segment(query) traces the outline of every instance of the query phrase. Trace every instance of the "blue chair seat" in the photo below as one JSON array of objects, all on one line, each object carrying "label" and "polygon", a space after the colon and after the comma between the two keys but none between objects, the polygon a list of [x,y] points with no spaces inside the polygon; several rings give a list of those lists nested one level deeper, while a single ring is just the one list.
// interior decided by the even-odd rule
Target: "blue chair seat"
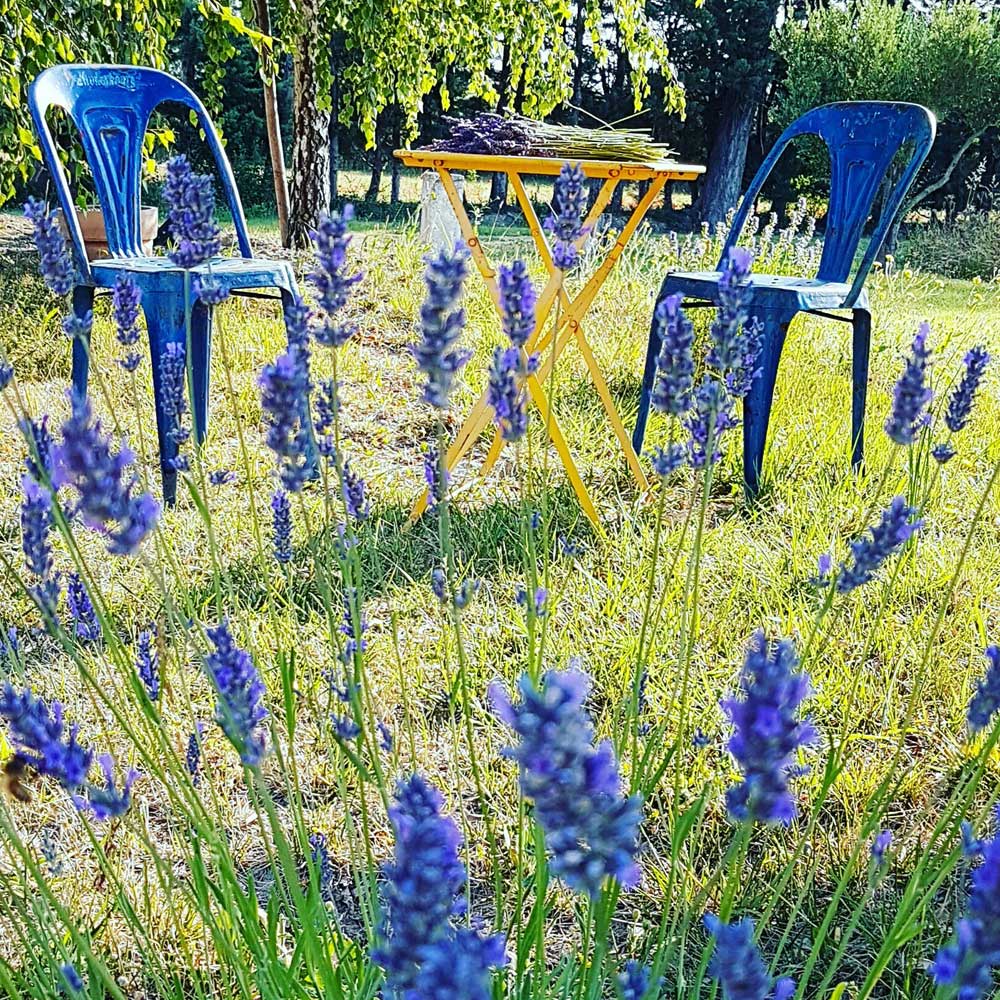
[{"label": "blue chair seat", "polygon": [[[849,305],[852,286],[849,282],[825,281],[815,278],[753,273],[750,277],[754,306],[767,311],[792,311],[835,310],[848,308],[869,309],[867,291],[863,288],[853,304]],[[698,272],[670,272],[669,279],[671,291],[682,293],[686,298],[715,303],[717,299],[717,287],[721,274],[717,271]]]},{"label": "blue chair seat", "polygon": [[[759,168],[737,210],[718,264],[720,270],[737,242],[764,183],[789,143],[802,135],[820,136],[830,156],[831,177],[822,255],[814,278],[752,274],[747,314],[761,325],[759,372],[743,402],[744,486],[749,499],[759,492],[762,463],[778,365],[789,324],[800,310],[850,322],[853,328],[852,463],[857,468],[863,461],[863,428],[870,348],[871,316],[864,283],[887,234],[902,208],[903,201],[934,141],[936,124],[933,114],[916,104],[869,101],[836,103],[812,109],[784,130]],[[667,273],[660,290],[657,304],[670,294],[680,294],[697,305],[718,304],[719,271]],[[637,453],[642,449],[660,345],[658,323],[655,310],[647,347],[633,446]],[[853,267],[862,235],[891,164],[903,150],[905,160],[882,198],[882,213],[857,267]],[[850,316],[834,316],[827,310],[850,310]]]},{"label": "blue chair seat", "polygon": [[[258,288],[280,288],[294,293],[296,286],[292,265],[288,262],[263,259],[218,256],[190,269],[190,274],[204,279],[210,276],[221,287],[229,291]],[[90,268],[94,284],[98,287],[113,287],[120,273],[125,272],[141,283],[144,291],[172,291],[183,285],[184,271],[165,256],[144,257],[111,257],[91,262]]]}]

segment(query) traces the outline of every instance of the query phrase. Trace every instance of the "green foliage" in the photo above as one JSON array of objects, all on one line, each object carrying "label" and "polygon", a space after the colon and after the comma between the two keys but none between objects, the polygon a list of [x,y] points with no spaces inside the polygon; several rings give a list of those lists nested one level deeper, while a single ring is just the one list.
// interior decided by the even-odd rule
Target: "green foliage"
[{"label": "green foliage", "polygon": [[791,20],[775,37],[775,48],[788,67],[775,113],[777,123],[783,126],[816,105],[841,100],[884,100],[911,101],[928,107],[938,116],[941,133],[910,203],[946,181],[971,142],[1000,123],[1000,13],[965,2],[932,5],[928,14],[921,9],[884,0],[861,0],[848,6],[828,5],[813,7],[802,20]]},{"label": "green foliage", "polygon": [[180,0],[118,0],[67,5],[59,0],[8,0],[0,5],[0,205],[14,196],[16,183],[27,181],[39,164],[42,157],[34,136],[26,103],[27,86],[45,67],[64,62],[116,62],[164,66],[167,45],[179,21]]},{"label": "green foliage", "polygon": [[925,226],[915,227],[904,245],[901,257],[911,266],[955,278],[989,280],[1000,274],[1000,218],[986,214],[978,214],[970,216],[963,216],[946,223],[933,222]]}]

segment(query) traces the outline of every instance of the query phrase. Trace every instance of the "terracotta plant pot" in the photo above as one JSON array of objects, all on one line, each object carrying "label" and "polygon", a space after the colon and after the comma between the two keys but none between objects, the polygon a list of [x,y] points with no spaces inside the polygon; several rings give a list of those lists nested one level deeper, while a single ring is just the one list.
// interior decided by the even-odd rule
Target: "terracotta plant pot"
[{"label": "terracotta plant pot", "polygon": [[[110,256],[102,210],[95,209],[87,211],[76,211],[84,242],[88,260],[98,260]],[[157,234],[159,222],[158,209],[154,206],[142,206],[140,218],[142,246],[144,253],[153,255],[153,242]],[[61,222],[62,227],[65,235],[65,225]]]}]

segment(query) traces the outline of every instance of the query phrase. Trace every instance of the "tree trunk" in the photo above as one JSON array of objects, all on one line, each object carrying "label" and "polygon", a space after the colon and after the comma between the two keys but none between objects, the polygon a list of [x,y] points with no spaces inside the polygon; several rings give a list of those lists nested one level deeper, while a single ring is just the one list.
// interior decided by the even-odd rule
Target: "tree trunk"
[{"label": "tree trunk", "polygon": [[[282,246],[289,247],[289,194],[280,125],[275,69],[272,65],[270,74],[261,61],[260,71],[263,87],[264,112],[275,195],[280,237]],[[263,34],[271,36],[271,24],[268,0],[255,0],[254,4],[258,30]]]},{"label": "tree trunk", "polygon": [[303,0],[299,12],[300,29],[296,40],[294,64],[294,137],[291,209],[289,223],[289,244],[300,249],[309,245],[309,232],[318,227],[322,214],[330,208],[330,177],[329,144],[330,113],[320,109],[318,59],[329,57],[318,36],[319,15],[318,0]]},{"label": "tree trunk", "polygon": [[330,178],[330,194],[331,204],[335,203],[339,196],[338,176],[340,163],[339,146],[340,81],[341,64],[340,59],[340,37],[336,33],[331,42],[331,107],[329,132]]},{"label": "tree trunk", "polygon": [[701,220],[714,224],[725,219],[728,213],[735,207],[741,192],[749,138],[757,101],[755,94],[746,90],[725,94],[719,104],[723,110],[710,152],[701,197],[696,210]]},{"label": "tree trunk", "polygon": [[[401,161],[393,155],[391,162],[390,171],[391,176],[390,191],[390,205],[398,205],[400,200]],[[393,108],[393,131],[392,136],[393,150],[401,148],[401,130],[402,108]]]},{"label": "tree trunk", "polygon": [[[497,90],[498,96],[496,112],[501,115],[505,114],[509,102],[512,73],[511,53],[509,42],[505,41],[503,46],[500,72]],[[506,206],[508,193],[508,177],[506,173],[500,172],[494,172],[492,176],[488,204],[489,209],[498,213]]]},{"label": "tree trunk", "polygon": [[582,103],[582,88],[583,58],[585,31],[586,0],[577,0],[577,8],[574,26],[574,33],[573,48],[574,56],[572,102],[569,118],[571,124],[578,125],[580,118],[579,109]]}]

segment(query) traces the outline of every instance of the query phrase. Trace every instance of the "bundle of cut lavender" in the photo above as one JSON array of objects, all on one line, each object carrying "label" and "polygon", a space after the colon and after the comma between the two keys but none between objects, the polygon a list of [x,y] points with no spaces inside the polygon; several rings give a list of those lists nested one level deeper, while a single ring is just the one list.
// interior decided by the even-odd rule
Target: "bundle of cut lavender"
[{"label": "bundle of cut lavender", "polygon": [[549,157],[570,160],[592,159],[631,162],[656,162],[671,157],[674,151],[664,144],[653,141],[647,130],[597,129],[566,125],[549,124],[518,115],[505,116],[483,111],[470,119],[446,118],[451,130],[450,135],[431,144],[428,149],[448,152]]}]

